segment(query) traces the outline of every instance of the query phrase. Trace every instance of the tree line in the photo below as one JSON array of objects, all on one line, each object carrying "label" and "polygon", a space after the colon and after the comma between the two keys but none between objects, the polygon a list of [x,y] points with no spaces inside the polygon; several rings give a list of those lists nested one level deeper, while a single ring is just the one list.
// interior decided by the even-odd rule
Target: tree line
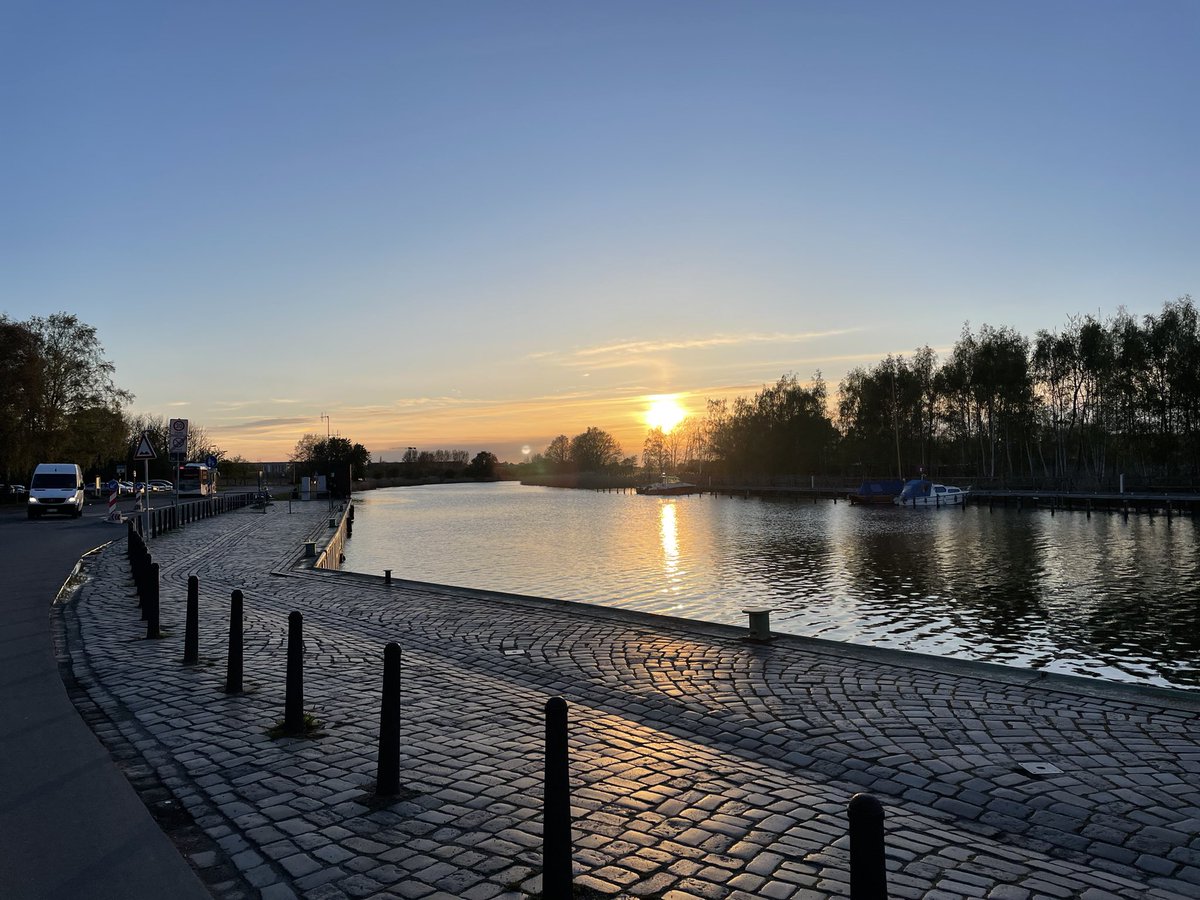
[{"label": "tree line", "polygon": [[[944,361],[928,346],[852,370],[838,383],[835,403],[819,371],[806,384],[790,373],[751,396],[707,400],[703,416],[690,416],[670,431],[650,429],[643,445],[641,462],[646,472],[684,472],[749,479],[783,476],[913,477],[920,473],[940,478],[991,479],[1079,488],[1113,483],[1119,476],[1192,485],[1200,478],[1200,316],[1190,295],[1164,304],[1159,312],[1138,317],[1122,309],[1108,318],[1089,315],[1071,316],[1061,328],[1039,330],[1030,338],[1006,326],[965,326]],[[532,461],[544,471],[618,471],[636,464],[606,431],[590,428],[572,439],[560,434]]]},{"label": "tree line", "polygon": [[740,477],[788,475],[911,477],[921,471],[932,476],[1021,480],[1081,486],[1109,482],[1122,473],[1146,479],[1193,483],[1200,474],[1200,318],[1191,297],[1183,297],[1139,318],[1123,310],[1110,317],[1073,316],[1059,329],[1039,330],[1031,339],[1007,327],[966,325],[944,362],[928,346],[850,371],[838,386],[836,404],[830,404],[820,372],[806,385],[790,374],[751,397],[708,401],[705,416],[686,420],[669,435],[653,429],[647,437],[642,459],[647,468],[698,470]]},{"label": "tree line", "polygon": [[1060,329],[1041,329],[1031,339],[1009,328],[985,325],[974,332],[966,325],[944,364],[925,346],[909,358],[890,356],[873,367],[851,371],[840,385],[837,415],[841,462],[880,472],[923,466],[927,472],[991,478],[1034,479],[1064,483],[1102,483],[1123,472],[1146,479],[1193,481],[1200,473],[1200,319],[1191,297],[1183,297],[1139,318],[1123,310],[1104,320],[1090,315],[1071,317]]}]

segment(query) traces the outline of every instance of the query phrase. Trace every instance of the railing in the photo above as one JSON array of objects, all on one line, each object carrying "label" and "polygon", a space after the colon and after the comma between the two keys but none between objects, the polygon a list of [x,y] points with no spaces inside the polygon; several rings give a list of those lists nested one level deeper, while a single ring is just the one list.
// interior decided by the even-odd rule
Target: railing
[{"label": "railing", "polygon": [[[151,538],[157,537],[168,531],[179,528],[187,524],[250,506],[256,501],[256,494],[252,492],[243,493],[223,493],[198,500],[185,502],[134,513],[130,517],[136,524],[138,532]],[[148,530],[149,535],[143,534]]]}]

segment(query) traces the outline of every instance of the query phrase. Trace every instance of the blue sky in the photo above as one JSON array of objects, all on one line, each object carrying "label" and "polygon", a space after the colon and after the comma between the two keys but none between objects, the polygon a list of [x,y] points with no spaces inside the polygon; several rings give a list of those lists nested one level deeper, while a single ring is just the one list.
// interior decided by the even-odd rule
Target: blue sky
[{"label": "blue sky", "polygon": [[886,3],[18,3],[6,5],[0,36],[0,94],[7,137],[0,143],[0,311],[18,319],[65,309],[97,327],[122,385],[136,393],[135,411],[191,418],[228,450],[251,459],[285,458],[301,434],[331,428],[386,456],[403,447],[489,449],[506,459],[593,424],[615,432],[629,453],[640,452],[646,396],[672,394],[699,412],[705,398],[750,393],[785,373],[822,371],[832,386],[851,368],[926,344],[947,353],[965,322],[1009,325],[1029,335],[1078,313],[1149,312],[1197,288],[1200,4],[1190,2]]}]

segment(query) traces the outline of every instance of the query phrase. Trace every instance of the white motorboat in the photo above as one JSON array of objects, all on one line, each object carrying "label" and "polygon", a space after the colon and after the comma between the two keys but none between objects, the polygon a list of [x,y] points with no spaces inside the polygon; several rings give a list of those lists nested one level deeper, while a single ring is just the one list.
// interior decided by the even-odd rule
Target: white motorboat
[{"label": "white motorboat", "polygon": [[654,495],[679,495],[692,493],[700,490],[697,485],[682,481],[677,476],[669,475],[663,475],[661,481],[648,485],[636,488],[637,494]]},{"label": "white motorboat", "polygon": [[901,493],[892,501],[897,505],[908,507],[926,507],[955,506],[964,504],[970,491],[956,487],[934,483],[924,479],[914,479],[905,483]]}]

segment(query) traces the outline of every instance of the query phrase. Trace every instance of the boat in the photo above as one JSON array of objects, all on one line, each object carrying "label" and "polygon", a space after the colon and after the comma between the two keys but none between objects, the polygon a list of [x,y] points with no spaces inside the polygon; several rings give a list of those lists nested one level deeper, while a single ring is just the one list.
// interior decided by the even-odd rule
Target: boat
[{"label": "boat", "polygon": [[663,475],[659,482],[635,488],[637,494],[654,495],[679,495],[693,493],[699,491],[699,487],[694,484],[682,481],[679,477],[671,475]]},{"label": "boat", "polygon": [[964,505],[970,490],[934,483],[925,479],[914,479],[906,482],[900,494],[892,500],[894,504],[907,507],[944,506]]},{"label": "boat", "polygon": [[901,492],[905,483],[899,479],[869,479],[863,481],[857,490],[847,495],[851,505],[890,505]]}]

